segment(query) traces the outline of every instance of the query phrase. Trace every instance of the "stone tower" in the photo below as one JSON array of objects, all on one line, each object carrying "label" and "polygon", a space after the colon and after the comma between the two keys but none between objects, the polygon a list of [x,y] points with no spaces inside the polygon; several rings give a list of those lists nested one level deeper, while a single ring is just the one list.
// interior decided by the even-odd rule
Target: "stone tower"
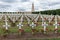
[{"label": "stone tower", "polygon": [[32,12],[34,12],[34,3],[32,3]]}]

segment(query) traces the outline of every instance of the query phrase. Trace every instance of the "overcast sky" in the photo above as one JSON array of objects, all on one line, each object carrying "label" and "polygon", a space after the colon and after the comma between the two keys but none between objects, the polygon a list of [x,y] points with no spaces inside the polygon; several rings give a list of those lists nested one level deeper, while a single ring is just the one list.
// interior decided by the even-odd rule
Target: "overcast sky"
[{"label": "overcast sky", "polygon": [[34,4],[35,11],[42,11],[47,10],[60,9],[60,0],[0,0],[0,12],[15,12],[22,11],[26,12],[27,11],[31,11],[31,9],[32,7],[31,8],[33,2]]}]

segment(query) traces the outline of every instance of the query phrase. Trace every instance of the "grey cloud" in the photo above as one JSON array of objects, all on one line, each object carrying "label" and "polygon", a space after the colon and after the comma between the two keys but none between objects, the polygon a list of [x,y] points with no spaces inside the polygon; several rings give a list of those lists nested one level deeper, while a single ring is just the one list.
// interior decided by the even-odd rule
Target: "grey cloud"
[{"label": "grey cloud", "polygon": [[18,8],[20,7],[16,8],[19,10],[17,11],[25,11],[27,9],[23,8]]},{"label": "grey cloud", "polygon": [[60,4],[60,2],[55,2],[57,3],[53,3],[47,4],[50,6],[52,6]]},{"label": "grey cloud", "polygon": [[44,2],[46,3],[43,2],[39,4],[42,4],[40,5],[49,6],[53,6],[59,4],[60,4],[60,2]]},{"label": "grey cloud", "polygon": [[16,0],[2,0],[0,1],[11,3],[16,2]]},{"label": "grey cloud", "polygon": [[29,0],[21,0],[21,2],[27,2],[31,0]]},{"label": "grey cloud", "polygon": [[37,10],[39,9],[39,6],[35,6],[34,9]]},{"label": "grey cloud", "polygon": [[[6,8],[6,11],[15,11],[16,10],[16,11],[27,11],[31,9],[31,3],[30,3],[31,0],[0,0],[0,1],[2,1],[2,4],[0,4],[0,11],[5,11]],[[54,0],[53,2],[49,2],[50,1],[42,0],[38,2],[38,5],[36,1],[34,5],[37,5],[35,6],[35,10],[39,10],[40,7],[41,9],[49,9],[50,6],[52,8],[53,6],[56,6],[55,8],[58,8],[59,7],[60,8],[60,6],[57,6],[57,5],[60,5],[60,1],[58,2],[58,0],[57,1],[56,3]],[[18,1],[19,3],[16,4],[17,1]],[[26,3],[27,1],[28,3]],[[24,7],[23,5],[25,5]],[[28,5],[27,7],[26,5]],[[4,10],[2,10],[3,8]],[[25,3],[22,2],[25,2]],[[11,2],[11,5],[10,5]],[[15,2],[15,4],[14,3]],[[4,4],[2,5],[2,4]],[[24,4],[22,5],[22,4]],[[19,7],[19,6],[21,6]],[[20,4],[19,4],[20,3]],[[22,4],[21,3],[22,3]],[[28,3],[29,3],[29,4]],[[16,5],[16,6],[15,6]],[[12,7],[11,6],[12,6]],[[25,6],[26,6],[26,7]],[[9,9],[9,10],[8,10]]]},{"label": "grey cloud", "polygon": [[12,6],[9,5],[1,5],[0,3],[0,8],[7,8]]},{"label": "grey cloud", "polygon": [[8,8],[12,7],[9,5],[4,5],[0,4],[0,12],[4,11],[2,12],[7,11],[8,11]]}]

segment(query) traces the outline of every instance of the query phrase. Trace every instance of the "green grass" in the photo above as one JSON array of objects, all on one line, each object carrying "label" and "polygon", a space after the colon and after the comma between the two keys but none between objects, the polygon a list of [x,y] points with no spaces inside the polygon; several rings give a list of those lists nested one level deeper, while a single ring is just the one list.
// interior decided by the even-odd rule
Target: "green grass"
[{"label": "green grass", "polygon": [[[18,33],[18,29],[19,30],[17,26],[13,27],[11,27],[13,26],[9,27],[9,33]],[[24,29],[25,32],[32,32],[31,27],[24,24],[27,24],[27,22],[22,23],[26,26],[23,26],[22,29]],[[6,34],[5,31],[5,29],[1,26],[5,23],[1,21],[0,26],[0,35],[5,35]],[[29,40],[60,40],[60,38],[51,38],[45,39],[47,38],[43,39],[26,39]],[[41,23],[42,22],[38,22],[40,25],[39,25],[36,27],[34,28],[39,31],[37,32],[41,32],[41,28],[42,30],[43,28],[41,25]],[[50,31],[50,29],[52,33],[54,30],[54,26],[47,26],[47,27],[49,31],[47,33],[51,32]],[[58,32],[60,32],[60,26],[58,26],[58,30],[59,28]],[[16,24],[17,25],[19,22],[16,23]],[[9,23],[10,25],[12,24],[10,23]]]},{"label": "green grass", "polygon": [[[10,33],[18,33],[18,27],[16,26],[14,27],[10,27],[9,30]],[[31,32],[32,31],[30,26],[25,26],[21,27],[23,28],[25,32]],[[37,30],[39,30],[40,33],[42,28],[43,30],[43,27],[42,26],[38,26],[34,28]],[[48,28],[47,26],[48,30],[52,30],[53,33],[54,29],[54,26],[49,26]],[[5,30],[2,29],[5,29],[1,27],[0,30],[0,34],[4,33]],[[59,26],[59,28],[60,28],[60,27]],[[60,30],[59,31],[60,33]]]},{"label": "green grass", "polygon": [[0,28],[0,34],[3,34],[4,32],[3,28]]},{"label": "green grass", "polygon": [[18,27],[11,27],[10,29],[9,27],[9,32],[12,33],[17,33],[18,31]]},{"label": "green grass", "polygon": [[43,39],[26,39],[29,40],[60,40],[60,38],[46,38],[48,39],[45,38]]},{"label": "green grass", "polygon": [[[12,27],[13,26],[9,27],[9,31],[10,33],[18,33],[18,27],[16,26],[15,27]],[[3,34],[5,30],[3,30],[4,28],[2,27],[4,23],[3,21],[0,21],[0,34]],[[24,29],[25,32],[30,32],[32,31],[30,26],[23,26],[22,28]],[[43,29],[43,27],[41,26],[41,22],[38,22],[38,24],[40,24],[40,25],[38,25],[37,27],[35,27],[36,30],[39,30],[40,33],[42,28]],[[53,32],[54,31],[54,26],[47,26],[48,30],[51,30]],[[60,26],[58,27],[59,30],[57,31],[60,32]],[[24,22],[23,24],[27,24],[27,22]],[[16,23],[16,25],[17,25],[19,22]],[[9,23],[11,25],[11,23]],[[49,23],[47,22],[47,23]]]}]

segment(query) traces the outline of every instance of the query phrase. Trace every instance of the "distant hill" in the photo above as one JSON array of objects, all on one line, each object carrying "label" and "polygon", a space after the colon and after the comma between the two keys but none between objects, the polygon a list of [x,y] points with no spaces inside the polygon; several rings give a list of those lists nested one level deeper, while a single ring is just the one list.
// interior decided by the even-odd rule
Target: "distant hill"
[{"label": "distant hill", "polygon": [[42,13],[40,14],[45,14],[52,15],[50,14],[56,15],[60,15],[60,9],[55,9],[57,10],[49,10],[37,12],[32,12],[33,14],[37,14]]}]

